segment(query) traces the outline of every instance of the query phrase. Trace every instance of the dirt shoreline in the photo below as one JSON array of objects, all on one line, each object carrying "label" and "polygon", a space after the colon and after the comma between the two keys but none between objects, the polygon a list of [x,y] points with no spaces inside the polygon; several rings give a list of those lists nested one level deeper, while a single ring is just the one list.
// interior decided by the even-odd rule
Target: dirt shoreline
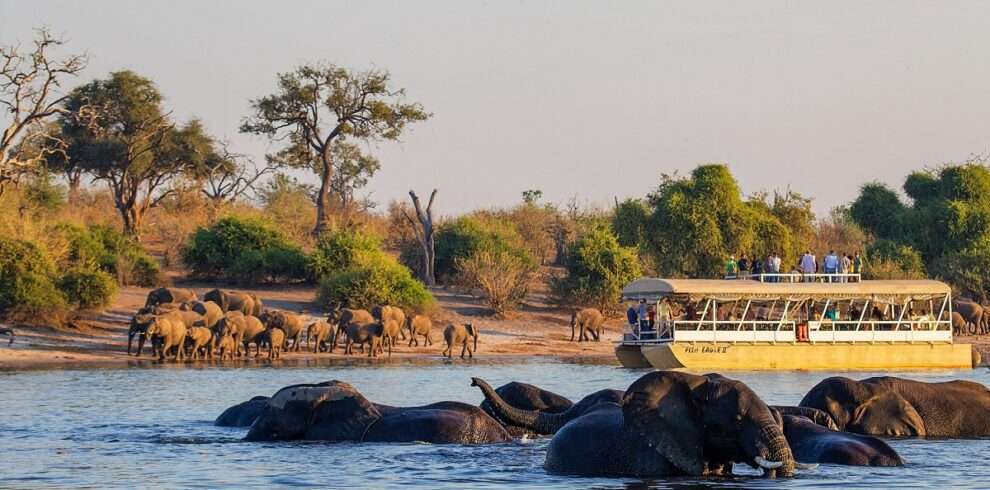
[{"label": "dirt shoreline", "polygon": [[[340,348],[333,353],[287,352],[274,364],[263,357],[225,361],[213,360],[177,362],[169,360],[161,363],[152,358],[147,348],[140,358],[127,355],[127,327],[131,316],[145,301],[148,288],[127,287],[122,289],[113,305],[105,311],[81,315],[65,327],[13,325],[18,336],[12,346],[6,345],[6,337],[0,337],[0,372],[47,369],[88,369],[173,366],[194,368],[323,365],[393,365],[415,363],[504,363],[540,360],[618,365],[614,352],[614,341],[619,340],[623,327],[620,318],[608,322],[605,338],[598,342],[570,342],[569,312],[547,304],[535,293],[511,319],[498,319],[488,316],[476,298],[462,292],[440,288],[432,290],[440,308],[434,313],[433,344],[429,346],[410,347],[401,340],[394,350],[391,359],[382,357],[370,358],[359,352],[346,357]],[[242,289],[260,295],[267,306],[298,312],[315,318],[323,316],[312,304],[314,288],[298,286],[255,289]],[[471,322],[480,328],[479,346],[474,359],[461,360],[457,349],[453,361],[442,357],[443,344],[442,331],[447,324]],[[193,288],[200,294],[213,288],[213,284],[187,283],[180,286]]]}]

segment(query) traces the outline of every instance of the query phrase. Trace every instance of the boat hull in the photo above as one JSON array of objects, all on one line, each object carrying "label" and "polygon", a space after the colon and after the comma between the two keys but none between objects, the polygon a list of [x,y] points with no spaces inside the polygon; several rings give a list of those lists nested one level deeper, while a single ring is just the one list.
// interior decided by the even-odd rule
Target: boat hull
[{"label": "boat hull", "polygon": [[643,345],[619,345],[616,349],[617,358],[624,367],[635,368],[651,367],[659,369],[720,370],[888,370],[911,369],[949,369],[972,368],[974,364],[973,352],[970,344],[929,343],[865,344],[861,343],[851,344],[795,343],[791,344],[741,343],[670,342],[665,344]]}]

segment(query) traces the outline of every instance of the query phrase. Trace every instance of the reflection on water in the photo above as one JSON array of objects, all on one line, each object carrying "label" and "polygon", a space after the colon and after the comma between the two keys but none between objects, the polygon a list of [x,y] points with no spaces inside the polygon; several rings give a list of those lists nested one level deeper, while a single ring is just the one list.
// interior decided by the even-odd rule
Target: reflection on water
[{"label": "reflection on water", "polygon": [[[645,372],[593,364],[541,362],[507,364],[395,364],[383,367],[303,365],[277,368],[142,368],[75,371],[68,370],[0,373],[0,443],[3,459],[0,469],[0,488],[87,486],[106,487],[250,487],[285,486],[470,488],[487,487],[551,487],[666,488],[707,486],[730,487],[938,487],[984,487],[990,476],[984,457],[990,450],[990,440],[948,441],[896,440],[891,442],[909,464],[903,468],[860,468],[823,465],[790,480],[770,481],[748,477],[757,473],[744,467],[736,467],[744,476],[718,480],[673,479],[653,481],[577,478],[547,474],[542,468],[547,439],[485,446],[402,444],[242,443],[244,429],[215,428],[211,422],[224,408],[259,394],[269,395],[288,384],[339,379],[352,383],[373,401],[398,405],[417,405],[442,400],[481,401],[480,391],[469,386],[471,376],[481,376],[496,386],[511,380],[531,382],[575,399],[602,388],[624,388]],[[730,373],[753,387],[770,404],[796,404],[807,390],[829,374],[796,372]],[[951,372],[910,372],[902,375],[930,381],[967,379],[990,384],[990,371],[980,370]],[[845,373],[857,379],[878,373]]]}]

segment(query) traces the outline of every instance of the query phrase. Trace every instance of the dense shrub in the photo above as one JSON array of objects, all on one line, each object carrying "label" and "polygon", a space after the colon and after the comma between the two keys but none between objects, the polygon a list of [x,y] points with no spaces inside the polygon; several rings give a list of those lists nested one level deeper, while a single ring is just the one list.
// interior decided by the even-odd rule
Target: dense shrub
[{"label": "dense shrub", "polygon": [[91,225],[86,227],[65,223],[61,223],[55,228],[69,240],[68,259],[70,267],[92,270],[101,270],[110,274],[122,285],[134,284],[147,287],[154,286],[159,282],[160,270],[158,262],[152,257],[135,241],[110,226],[100,225]]},{"label": "dense shrub", "polygon": [[912,279],[925,277],[925,269],[921,254],[910,246],[901,244],[888,239],[879,239],[867,248],[867,262],[864,273],[867,279]]},{"label": "dense shrub", "polygon": [[306,257],[298,247],[288,242],[280,233],[258,220],[228,217],[220,220],[208,228],[201,228],[196,231],[183,252],[183,259],[196,275],[215,278],[220,277],[239,282],[281,282],[307,279]]},{"label": "dense shrub", "polygon": [[103,307],[107,306],[112,302],[118,291],[118,286],[116,281],[111,275],[104,271],[79,268],[69,271],[58,280],[58,287],[65,296],[68,302],[81,308],[88,309]]},{"label": "dense shrub", "polygon": [[505,250],[492,251],[483,249],[477,251],[467,258],[456,260],[462,283],[481,289],[483,299],[496,316],[501,316],[517,308],[524,299],[528,291],[530,282],[537,269],[537,265]]},{"label": "dense shrub", "polygon": [[444,224],[437,231],[435,237],[435,271],[438,278],[448,281],[457,274],[457,259],[466,259],[479,250],[497,251],[509,253],[528,263],[535,262],[531,255],[526,249],[522,239],[510,222],[494,218],[484,219],[472,216],[465,216]]},{"label": "dense shrub", "polygon": [[307,278],[308,274],[308,258],[302,251],[295,247],[288,245],[279,245],[263,251],[249,250],[239,255],[233,262],[225,275],[229,279],[242,284],[290,282]]},{"label": "dense shrub", "polygon": [[329,233],[325,233],[318,242],[316,248],[310,257],[310,270],[314,278],[319,278],[329,274],[346,268],[353,264],[360,255],[380,253],[380,242],[375,236],[355,231],[337,231]]},{"label": "dense shrub", "polygon": [[554,278],[551,285],[558,302],[565,304],[580,304],[594,306],[604,311],[613,310],[620,298],[622,288],[640,275],[639,263],[634,248],[621,246],[616,237],[607,226],[596,226],[585,233],[572,246],[566,262],[567,276]]},{"label": "dense shrub", "polygon": [[345,302],[352,307],[367,308],[380,304],[391,304],[422,312],[433,307],[434,301],[427,288],[413,277],[410,270],[382,251],[377,238],[358,231],[347,230],[330,233],[322,238],[310,259],[310,268],[314,275],[319,278],[319,289],[317,301],[324,306]]},{"label": "dense shrub", "polygon": [[412,277],[410,270],[391,257],[382,253],[362,255],[356,262],[345,268],[330,273],[321,278],[317,301],[325,306],[346,302],[350,307],[367,308],[380,304],[396,305],[419,312],[424,312],[432,309],[435,303],[433,297],[423,284]]},{"label": "dense shrub", "polygon": [[33,321],[39,315],[44,316],[61,313],[66,307],[65,298],[54,282],[56,271],[53,261],[35,244],[27,241],[8,238],[0,238],[0,317],[18,317],[23,320]]}]

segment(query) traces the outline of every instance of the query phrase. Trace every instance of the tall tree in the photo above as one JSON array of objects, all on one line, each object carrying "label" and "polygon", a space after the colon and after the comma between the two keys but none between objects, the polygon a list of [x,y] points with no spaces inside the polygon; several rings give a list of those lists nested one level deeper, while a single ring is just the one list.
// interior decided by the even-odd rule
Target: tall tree
[{"label": "tall tree", "polygon": [[417,238],[422,248],[422,254],[423,265],[421,271],[422,277],[420,278],[426,285],[431,286],[435,284],[435,254],[434,223],[432,209],[437,192],[435,188],[431,194],[425,210],[422,206],[419,198],[414,191],[410,190],[409,194],[412,200],[416,215],[415,220],[403,210],[404,214],[415,230]]},{"label": "tall tree", "polygon": [[19,45],[0,47],[0,115],[0,123],[4,128],[0,137],[0,194],[7,183],[14,182],[22,174],[36,168],[48,157],[52,148],[62,148],[47,140],[58,137],[44,130],[46,122],[64,111],[62,104],[67,96],[60,93],[61,84],[65,79],[78,75],[86,66],[86,57],[82,55],[70,55],[56,59],[52,57],[52,51],[65,44],[63,40],[55,37],[46,29],[38,29],[32,50],[24,52]]},{"label": "tall tree", "polygon": [[217,157],[213,141],[197,119],[177,128],[162,107],[162,97],[153,82],[130,71],[112,72],[109,78],[91,82],[74,90],[66,102],[70,115],[62,118],[62,133],[69,141],[68,157],[96,180],[105,182],[112,193],[115,205],[121,216],[125,232],[139,238],[144,218],[147,212],[176,190],[173,184],[182,177],[202,174],[207,162]]},{"label": "tall tree", "polygon": [[408,123],[426,120],[430,115],[417,103],[404,102],[405,89],[393,89],[388,71],[373,70],[365,72],[356,72],[330,64],[303,65],[292,72],[278,74],[278,88],[276,93],[252,100],[253,114],[242,123],[240,130],[245,133],[264,135],[275,141],[284,141],[285,145],[279,153],[279,158],[298,167],[313,168],[319,176],[321,182],[316,201],[317,221],[314,231],[317,236],[327,228],[332,205],[331,196],[335,172],[339,170],[335,164],[335,142],[345,138],[361,140],[398,140]]}]

